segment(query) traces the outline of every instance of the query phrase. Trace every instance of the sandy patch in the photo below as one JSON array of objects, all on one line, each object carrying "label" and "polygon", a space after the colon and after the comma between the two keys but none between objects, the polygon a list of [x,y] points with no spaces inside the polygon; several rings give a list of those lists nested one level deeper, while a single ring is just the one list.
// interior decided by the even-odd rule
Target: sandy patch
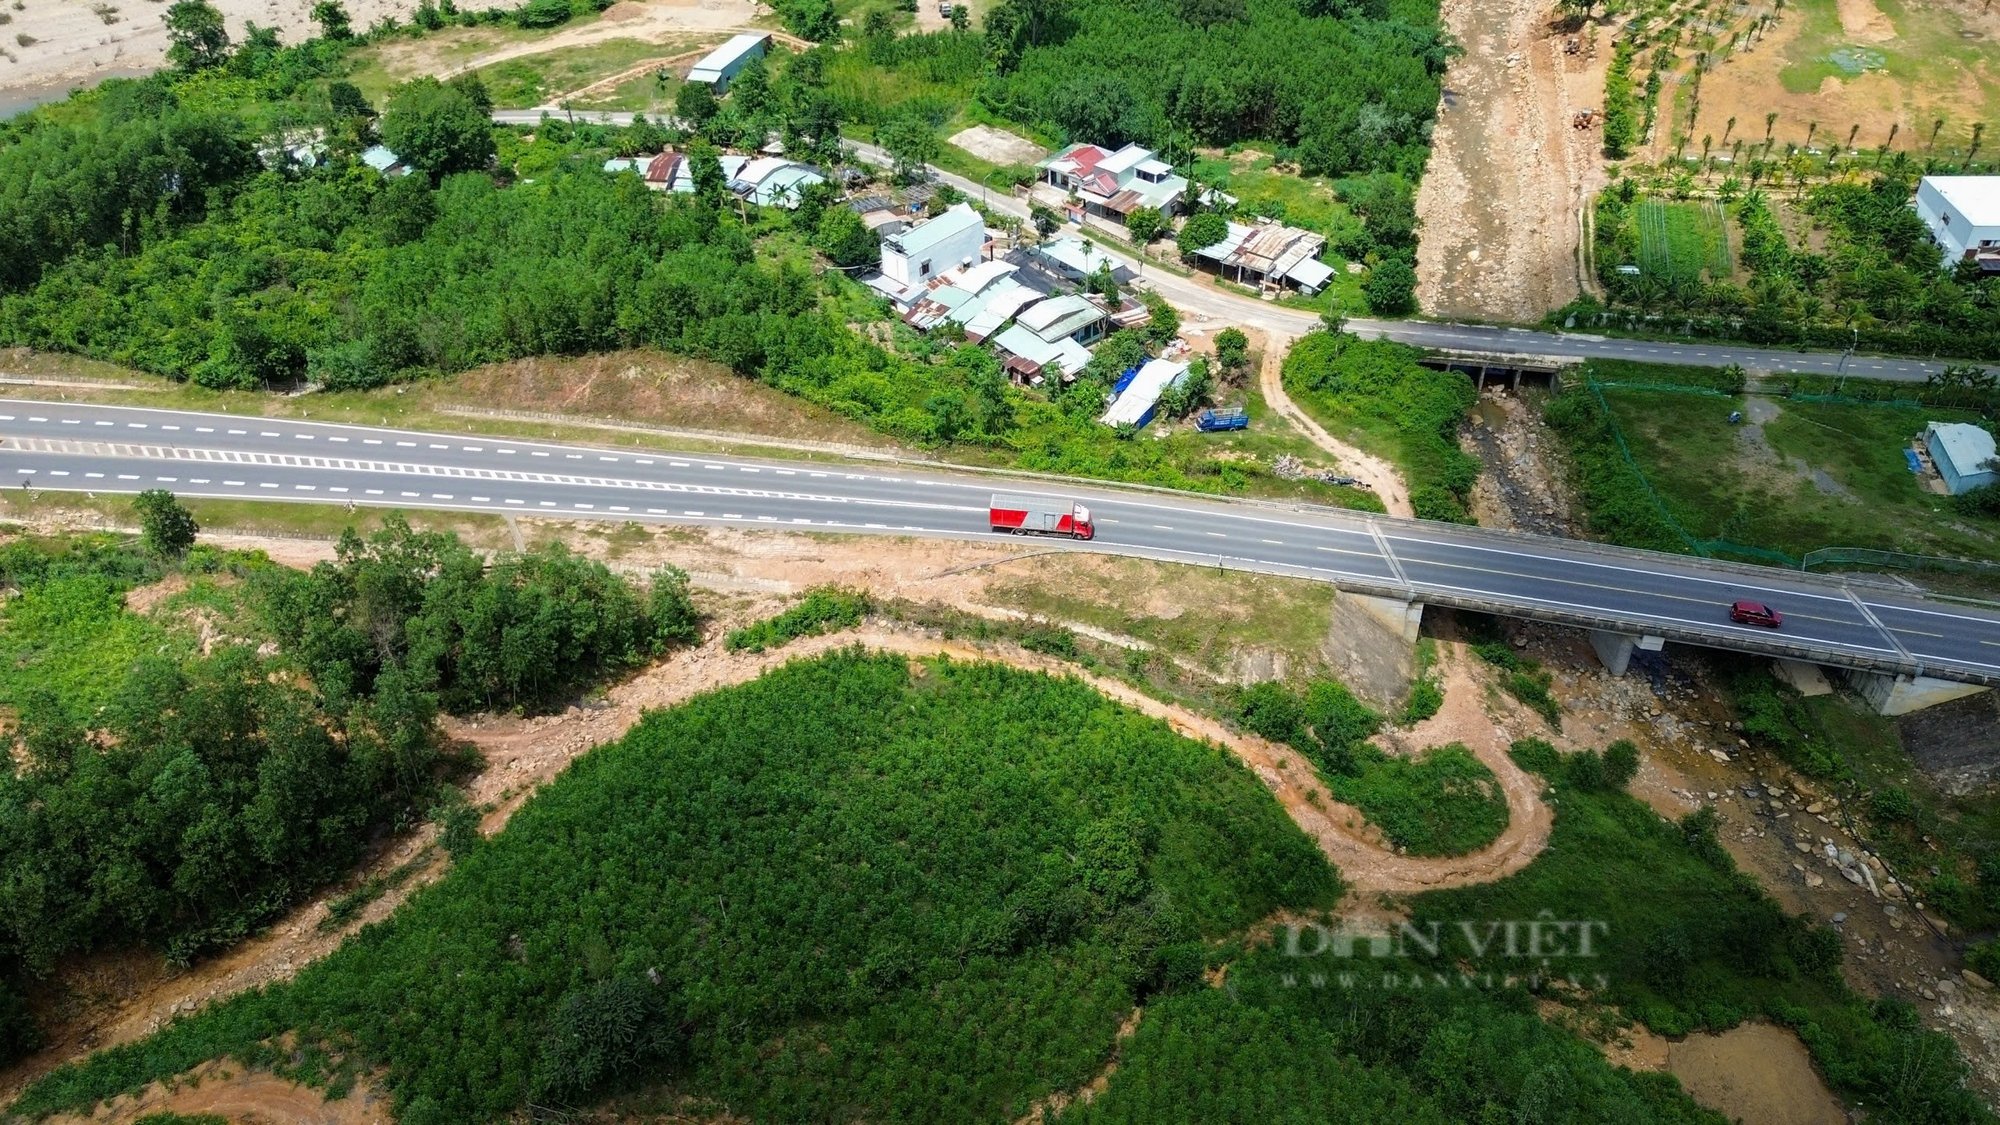
[{"label": "sandy patch", "polygon": [[1500,3],[1444,0],[1441,13],[1446,27],[1466,51],[1449,65],[1430,160],[1415,201],[1421,224],[1417,267],[1419,304],[1426,314],[1530,322],[1578,295],[1580,219],[1585,201],[1605,179],[1598,153],[1602,132],[1572,128],[1574,111],[1600,105],[1610,40],[1594,25],[1577,32],[1579,54],[1564,54],[1565,35],[1552,31],[1550,6],[1540,0],[1506,0]]},{"label": "sandy patch", "polygon": [[1836,0],[1838,15],[1846,37],[1852,41],[1876,43],[1892,41],[1896,36],[1895,29],[1887,17],[1877,6],[1874,0]]},{"label": "sandy patch", "polygon": [[89,1116],[63,1114],[47,1119],[60,1125],[79,1125],[83,1123],[130,1123],[154,1114],[215,1115],[238,1125],[390,1125],[389,1099],[364,1083],[358,1083],[345,1098],[329,1101],[320,1092],[260,1071],[247,1071],[235,1061],[223,1060],[206,1063],[169,1084],[154,1083],[140,1093],[99,1108]]},{"label": "sandy patch", "polygon": [[1719,1035],[1692,1035],[1670,1046],[1667,1069],[1678,1078],[1693,1100],[1732,1119],[1769,1125],[1843,1125],[1849,1119],[1838,1100],[1827,1090],[1803,1045],[1792,1032],[1769,1024],[1750,1022]]},{"label": "sandy patch", "polygon": [[949,138],[951,143],[985,160],[998,165],[1029,164],[1041,160],[1048,152],[1033,142],[1007,131],[984,125],[976,125],[963,130]]},{"label": "sandy patch", "polygon": [[[0,87],[75,84],[90,84],[109,75],[151,72],[164,64],[168,42],[163,20],[168,4],[144,0],[110,0],[92,5],[72,0],[25,0],[21,10],[6,9],[13,19],[1,44],[12,61],[0,56]],[[241,42],[247,20],[278,29],[285,42],[295,43],[318,33],[309,16],[313,0],[212,0],[224,14],[232,42]],[[344,0],[354,26],[363,30],[388,15],[407,20],[412,4],[403,0]],[[467,11],[514,6],[515,0],[464,0],[459,6]],[[35,40],[31,45],[21,45],[18,34]]]}]

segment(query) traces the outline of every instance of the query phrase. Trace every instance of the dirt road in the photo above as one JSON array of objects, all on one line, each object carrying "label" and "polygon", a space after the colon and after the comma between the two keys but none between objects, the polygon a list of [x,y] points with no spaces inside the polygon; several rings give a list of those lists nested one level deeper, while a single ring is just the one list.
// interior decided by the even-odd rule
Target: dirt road
[{"label": "dirt road", "polygon": [[1293,342],[1290,337],[1272,331],[1268,336],[1260,376],[1259,389],[1268,406],[1299,430],[1318,447],[1335,457],[1349,474],[1359,479],[1381,499],[1388,514],[1401,517],[1413,517],[1406,483],[1392,464],[1335,438],[1290,399],[1282,384],[1282,360]]},{"label": "dirt road", "polygon": [[1448,318],[1532,322],[1578,295],[1579,217],[1586,196],[1603,180],[1600,131],[1572,128],[1574,111],[1600,105],[1610,41],[1594,27],[1578,32],[1579,54],[1563,53],[1564,36],[1550,29],[1551,6],[1543,0],[1443,0],[1442,15],[1447,29],[1466,49],[1449,67],[1430,161],[1417,195],[1419,302],[1425,314]]}]

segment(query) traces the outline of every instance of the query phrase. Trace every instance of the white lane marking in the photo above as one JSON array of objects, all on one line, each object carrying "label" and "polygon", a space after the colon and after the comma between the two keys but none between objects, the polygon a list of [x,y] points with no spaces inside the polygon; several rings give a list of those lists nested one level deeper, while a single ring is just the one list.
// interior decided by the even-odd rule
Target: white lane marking
[{"label": "white lane marking", "polygon": [[548,457],[549,453],[542,451],[531,451],[531,456],[542,457]]},{"label": "white lane marking", "polygon": [[1274,539],[1264,538],[1259,541],[1268,545],[1283,545],[1282,541]]},{"label": "white lane marking", "polygon": [[433,493],[430,498],[444,500],[453,500],[455,497],[451,494],[437,494]]},{"label": "white lane marking", "polygon": [[280,487],[276,482],[260,482],[259,487],[273,489]]},{"label": "white lane marking", "polygon": [[654,461],[650,459],[640,458],[636,458],[635,461],[637,464],[650,466],[654,464]]},{"label": "white lane marking", "polygon": [[632,509],[628,507],[619,505],[610,505],[607,510],[615,512],[628,512]]},{"label": "white lane marking", "polygon": [[214,431],[212,427],[196,427],[196,432],[203,433],[213,433]]},{"label": "white lane marking", "polygon": [[384,495],[383,490],[379,489],[366,489],[365,492],[368,495]]},{"label": "white lane marking", "polygon": [[494,452],[504,455],[514,455],[517,451],[511,448],[497,448]]},{"label": "white lane marking", "polygon": [[693,510],[685,510],[681,513],[685,516],[700,517],[704,515],[705,512]]},{"label": "white lane marking", "polygon": [[[61,424],[75,425],[80,425],[82,420],[76,419],[60,419]],[[0,420],[12,420],[12,416],[0,416]]]},{"label": "white lane marking", "polygon": [[[128,428],[143,429],[147,428],[147,423],[142,423],[133,422],[126,424]],[[38,419],[35,421],[46,421],[46,419]]]},{"label": "white lane marking", "polygon": [[490,503],[491,501],[490,497],[474,495],[470,497],[470,501],[481,503]]},{"label": "white lane marking", "polygon": [[190,483],[198,485],[206,485],[211,483],[211,480],[207,478],[191,478]]},{"label": "white lane marking", "polygon": [[0,421],[5,421],[10,422],[16,420],[16,416],[12,415],[0,415]]},{"label": "white lane marking", "polygon": [[757,473],[762,471],[759,468],[744,466],[738,466],[739,471],[750,473]]},{"label": "white lane marking", "polygon": [[[1567,555],[1530,553],[1448,539],[1427,540],[1408,535],[1389,535],[1385,532],[1385,538],[1436,548],[1459,549],[1526,558],[1567,566],[1583,566],[1634,574],[1636,562],[1604,563]],[[1760,585],[1749,575],[1733,579],[1713,578],[1676,569],[1670,570],[1656,569],[1639,572],[1657,577],[1696,582],[1786,596],[1810,597],[1840,603],[1848,602],[1846,596],[1823,594],[1800,588]],[[1413,559],[1405,557],[1401,560],[1408,566],[1444,565],[1527,578],[1543,577],[1508,571],[1487,571],[1483,568]],[[1627,592],[1637,592],[1628,587],[1612,587]],[[1678,561],[1664,558],[1660,562]],[[1569,579],[1551,579],[1575,582]]]},{"label": "white lane marking", "polygon": [[412,491],[403,491],[399,494],[403,497],[416,498],[420,496],[419,493]]},{"label": "white lane marking", "polygon": [[601,462],[616,462],[620,459],[618,457],[601,455],[597,459]]},{"label": "white lane marking", "polygon": [[439,443],[428,443],[430,449],[438,449],[442,450],[451,448],[448,445]]},{"label": "white lane marking", "polygon": [[69,471],[63,470],[51,470],[51,476],[66,476],[70,475]]},{"label": "white lane marking", "polygon": [[505,498],[502,503],[513,505],[523,505],[524,501],[514,498]]},{"label": "white lane marking", "polygon": [[328,439],[330,442],[347,443],[350,439],[340,436],[329,436]]},{"label": "white lane marking", "polygon": [[362,439],[364,444],[377,445],[382,445],[383,443],[382,439],[369,439],[365,438]]},{"label": "white lane marking", "polygon": [[550,507],[554,507],[557,505],[552,501],[540,501],[537,506]]},{"label": "white lane marking", "polygon": [[1226,533],[1211,531],[1205,532],[1207,536],[1218,538],[1227,538]]},{"label": "white lane marking", "polygon": [[335,486],[329,486],[329,491],[332,493],[344,494],[350,491],[347,487]]},{"label": "white lane marking", "polygon": [[138,475],[134,474],[119,474],[118,479],[123,480],[136,480],[140,479]]},{"label": "white lane marking", "polygon": [[[88,472],[85,474],[86,478],[103,479],[104,474],[100,472]],[[205,481],[197,483],[206,483]]]},{"label": "white lane marking", "polygon": [[226,434],[240,436],[245,435],[247,431],[240,429],[235,429],[227,429]]},{"label": "white lane marking", "polygon": [[225,480],[223,485],[230,487],[241,487],[245,486],[245,482],[238,480]]},{"label": "white lane marking", "polygon": [[681,468],[685,468],[690,467],[689,463],[681,461],[669,461],[670,467]]},{"label": "white lane marking", "polygon": [[573,505],[573,507],[578,509],[589,510],[594,508],[595,505],[578,503]]},{"label": "white lane marking", "polygon": [[294,487],[296,490],[307,491],[316,491],[316,486],[301,484],[295,484]]},{"label": "white lane marking", "polygon": [[155,480],[160,482],[173,483],[178,483],[178,477],[156,476]]},{"label": "white lane marking", "polygon": [[565,455],[565,459],[580,460],[582,459],[582,454],[571,453]]},{"label": "white lane marking", "polygon": [[469,445],[461,447],[463,451],[477,453],[484,452],[484,448],[480,446],[471,446]]},{"label": "white lane marking", "polygon": [[269,431],[260,431],[259,436],[264,437],[277,437],[282,436],[278,433]]},{"label": "white lane marking", "polygon": [[314,435],[306,434],[293,434],[294,438],[298,440],[315,440]]}]

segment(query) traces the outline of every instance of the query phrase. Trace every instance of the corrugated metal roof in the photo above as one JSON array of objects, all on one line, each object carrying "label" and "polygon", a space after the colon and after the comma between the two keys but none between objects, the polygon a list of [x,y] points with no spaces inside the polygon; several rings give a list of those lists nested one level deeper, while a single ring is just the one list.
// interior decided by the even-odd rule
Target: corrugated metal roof
[{"label": "corrugated metal roof", "polygon": [[769,33],[743,33],[735,36],[698,61],[690,73],[690,80],[711,81],[754,50],[761,50],[770,38]]},{"label": "corrugated metal roof", "polygon": [[908,256],[916,256],[929,251],[941,244],[964,235],[975,229],[983,229],[983,220],[975,210],[965,203],[954,205],[943,213],[894,236],[888,240],[893,249]]},{"label": "corrugated metal roof", "polygon": [[1051,342],[1067,338],[1106,317],[1105,311],[1080,294],[1070,294],[1050,298],[1037,303],[1020,314],[1018,324],[1041,338]]},{"label": "corrugated metal roof", "polygon": [[1100,418],[1101,423],[1108,425],[1139,425],[1153,409],[1165,389],[1187,374],[1191,365],[1156,358],[1148,361]]},{"label": "corrugated metal roof", "polygon": [[1996,443],[1992,433],[1979,426],[1965,423],[1945,423],[1931,422],[1925,429],[1935,438],[1935,449],[1950,461],[1959,476],[1988,471],[1986,463],[1996,457]]}]

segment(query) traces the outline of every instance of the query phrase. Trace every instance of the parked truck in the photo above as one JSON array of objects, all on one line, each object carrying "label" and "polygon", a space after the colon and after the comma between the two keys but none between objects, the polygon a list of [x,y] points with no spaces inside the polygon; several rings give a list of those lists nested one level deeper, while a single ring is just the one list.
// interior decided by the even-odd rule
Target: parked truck
[{"label": "parked truck", "polygon": [[1217,432],[1245,430],[1249,423],[1247,412],[1240,407],[1213,408],[1202,411],[1197,417],[1196,428],[1202,432]]},{"label": "parked truck", "polygon": [[1067,500],[1016,494],[993,494],[990,504],[990,526],[993,531],[1026,534],[1058,535],[1083,540],[1094,539],[1094,529],[1088,508],[1081,504]]}]

